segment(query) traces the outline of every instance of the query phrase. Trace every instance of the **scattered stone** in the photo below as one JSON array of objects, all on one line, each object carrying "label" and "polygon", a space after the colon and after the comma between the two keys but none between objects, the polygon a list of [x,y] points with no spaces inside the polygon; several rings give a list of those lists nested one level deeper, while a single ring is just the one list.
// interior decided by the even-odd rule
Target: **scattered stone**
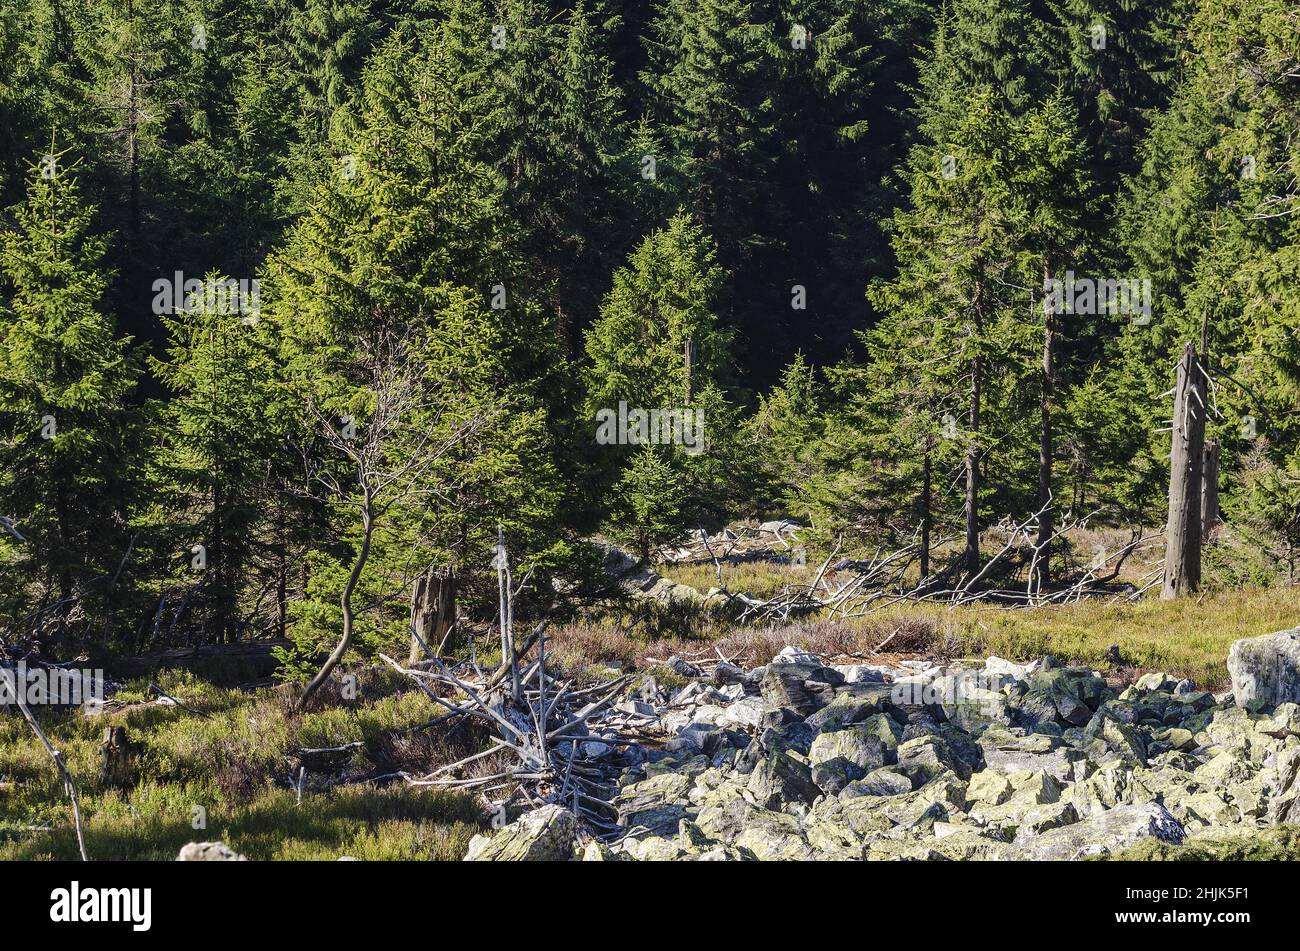
[{"label": "scattered stone", "polygon": [[971,801],[988,806],[995,806],[1003,804],[1010,799],[1013,792],[1012,784],[1006,776],[994,770],[986,769],[972,776],[968,789],[968,796]]},{"label": "scattered stone", "polygon": [[881,684],[890,682],[887,669],[876,665],[833,665],[832,669],[841,674],[846,684],[873,683]]},{"label": "scattered stone", "polygon": [[1170,693],[1178,681],[1163,672],[1153,672],[1144,675],[1138,679],[1134,685],[1138,691],[1145,692],[1162,691]]},{"label": "scattered stone", "polygon": [[794,861],[813,859],[814,851],[804,837],[800,821],[795,817],[767,810],[757,810],[749,816],[744,829],[736,838],[735,843],[737,848],[747,851],[760,861]]},{"label": "scattered stone", "polygon": [[904,742],[897,749],[898,769],[913,779],[914,783],[921,785],[948,769],[966,780],[972,773],[970,766],[956,755],[949,744],[940,736],[925,736]]},{"label": "scattered stone", "polygon": [[[1300,703],[1290,699],[1270,708],[1255,695],[1246,707],[1216,698],[1165,672],[1145,673],[1118,697],[1092,669],[1063,666],[1052,658],[1025,665],[995,657],[940,666],[918,661],[891,666],[852,664],[831,667],[805,649],[787,647],[762,669],[700,663],[675,671],[690,681],[668,701],[662,692],[632,695],[580,733],[585,760],[621,771],[611,799],[624,835],[608,844],[561,842],[553,851],[593,861],[632,859],[705,861],[835,859],[952,860],[1067,859],[1116,853],[1145,838],[1169,843],[1216,830],[1262,829],[1269,823],[1300,823]],[[537,847],[522,826],[525,818],[494,835],[474,837],[471,855],[526,852]],[[628,727],[638,742],[620,744]]]},{"label": "scattered stone", "polygon": [[869,772],[861,779],[850,783],[839,792],[839,798],[844,799],[859,796],[893,796],[911,792],[913,788],[911,780],[903,773],[892,767],[883,767]]},{"label": "scattered stone", "polygon": [[843,683],[843,677],[835,671],[815,664],[779,662],[775,661],[767,666],[763,678],[761,688],[763,699],[770,709],[789,709],[801,716],[807,716],[829,703],[834,695],[834,687]]},{"label": "scattered stone", "polygon": [[712,672],[712,681],[716,687],[744,683],[745,673],[743,669],[738,666],[724,661],[717,664]]},{"label": "scattered stone", "polygon": [[618,811],[620,824],[633,828],[643,828],[655,833],[662,834],[676,829],[680,820],[686,816],[685,802],[692,783],[691,777],[680,772],[664,771],[643,781],[627,785],[612,799],[612,804]]},{"label": "scattered stone", "polygon": [[246,857],[238,853],[222,842],[192,842],[182,846],[176,861],[247,861]]},{"label": "scattered stone", "polygon": [[1014,663],[996,656],[990,656],[985,660],[984,669],[987,674],[997,677],[1006,677],[1013,681],[1025,680],[1039,665],[1032,663],[1023,665]]},{"label": "scattered stone", "polygon": [[774,752],[760,761],[750,776],[746,788],[758,803],[765,808],[778,809],[790,802],[800,802],[810,804],[820,795],[820,790],[814,782],[810,768],[783,752]]},{"label": "scattered stone", "polygon": [[1300,747],[1292,747],[1279,756],[1275,767],[1277,792],[1268,805],[1267,818],[1270,825],[1300,822]]},{"label": "scattered stone", "polygon": [[832,795],[839,793],[849,783],[862,778],[869,771],[884,765],[884,751],[881,739],[867,729],[851,727],[840,731],[819,734],[812,743],[809,754],[813,780],[819,788]]},{"label": "scattered stone", "polygon": [[762,699],[758,697],[743,697],[727,707],[718,724],[725,727],[738,727],[752,729],[757,728],[763,720],[764,704]]}]

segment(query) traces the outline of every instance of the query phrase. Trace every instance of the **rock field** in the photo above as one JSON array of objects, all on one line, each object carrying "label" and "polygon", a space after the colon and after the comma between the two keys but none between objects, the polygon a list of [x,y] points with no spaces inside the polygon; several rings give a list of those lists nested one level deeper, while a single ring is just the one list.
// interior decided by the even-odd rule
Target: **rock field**
[{"label": "rock field", "polygon": [[677,659],[673,671],[690,682],[668,697],[651,686],[619,705],[615,718],[595,727],[586,747],[618,777],[609,802],[618,812],[618,833],[595,837],[563,805],[547,804],[472,842],[466,860],[554,859],[619,860],[1071,859],[1116,853],[1151,836],[1170,843],[1300,821],[1300,632],[1299,628],[1234,643],[1228,662],[1233,691],[1216,697],[1187,681],[1152,672],[1117,694],[1095,670],[1062,665],[1048,656],[1025,666],[990,656],[986,661],[942,666],[914,660],[897,666],[831,665],[796,648],[787,648],[766,666],[747,671],[723,662],[705,668]]}]

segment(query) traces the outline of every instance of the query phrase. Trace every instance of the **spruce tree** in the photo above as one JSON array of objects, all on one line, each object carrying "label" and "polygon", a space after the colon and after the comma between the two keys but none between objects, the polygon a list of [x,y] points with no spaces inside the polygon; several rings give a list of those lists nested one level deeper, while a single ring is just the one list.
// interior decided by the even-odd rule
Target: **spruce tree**
[{"label": "spruce tree", "polygon": [[335,642],[341,591],[351,567],[364,562],[355,603],[364,605],[356,624],[360,644],[402,635],[401,591],[432,565],[474,572],[485,567],[498,522],[507,526],[512,550],[545,560],[565,544],[556,517],[562,502],[550,408],[563,398],[554,325],[531,298],[498,175],[476,158],[484,131],[471,103],[458,96],[456,63],[436,32],[400,32],[389,39],[366,68],[358,101],[337,118],[329,147],[337,157],[317,184],[310,210],[295,228],[268,270],[268,316],[300,410],[291,424],[311,466],[354,494],[362,489],[348,463],[319,433],[325,419],[340,433],[351,425],[362,439],[374,411],[376,365],[364,362],[380,341],[398,340],[410,361],[422,404],[446,409],[426,419],[421,410],[383,446],[383,457],[398,467],[404,454],[448,440],[469,417],[489,419],[421,470],[428,484],[414,486],[363,534],[354,518],[356,498],[334,492],[313,515],[323,537],[309,559],[311,574],[304,602],[296,607],[294,668],[325,644]]},{"label": "spruce tree", "polygon": [[[731,401],[730,332],[719,326],[716,304],[723,277],[705,233],[684,214],[678,214],[662,229],[649,235],[614,276],[614,285],[587,337],[585,423],[593,428],[595,464],[613,484],[612,530],[636,539],[646,555],[650,544],[703,519],[719,517],[726,510],[729,484],[735,484],[735,411]],[[702,444],[686,445],[692,434],[680,433],[678,439],[639,448],[632,436],[621,442],[603,437],[601,427],[642,414],[665,410],[698,414],[703,423]],[[664,511],[653,524],[647,520],[661,491]],[[665,475],[669,468],[676,474],[677,485]]]},{"label": "spruce tree", "polygon": [[[864,371],[848,367],[833,376],[846,405],[831,421],[826,475],[809,486],[820,510],[859,511],[847,524],[901,532],[905,527],[869,514],[876,505],[918,514],[911,522],[925,540],[951,504],[935,497],[935,485],[951,485],[950,466],[957,446],[964,456],[965,572],[978,570],[982,507],[990,502],[1002,511],[1024,512],[1034,497],[1023,488],[1031,483],[1032,433],[1040,446],[1035,510],[1043,508],[1052,492],[1055,335],[1066,329],[1044,320],[1044,279],[1066,265],[1080,235],[1076,218],[1088,190],[1079,170],[1079,149],[1069,112],[1059,100],[1017,118],[1004,111],[999,94],[979,88],[966,96],[945,138],[915,148],[908,168],[912,207],[896,214],[893,224],[900,276],[872,288],[873,303],[885,316],[864,339],[872,361]],[[1037,414],[1026,411],[1025,393],[1039,393]],[[1003,473],[996,485],[981,477],[989,469]],[[1043,518],[1043,543],[1051,538],[1051,522]],[[857,504],[845,502],[850,490],[863,496]]]},{"label": "spruce tree", "polygon": [[[260,330],[259,302],[250,300],[221,275],[207,276],[204,290],[189,297],[180,310],[162,318],[171,340],[165,359],[151,361],[155,375],[171,393],[158,414],[162,443],[158,448],[154,483],[161,507],[171,516],[161,532],[171,552],[170,562],[200,587],[190,609],[217,641],[234,641],[258,620],[245,617],[246,604],[256,604],[256,592],[269,589],[275,571],[286,572],[286,565],[272,556],[278,540],[271,533],[278,491],[289,470],[282,433],[277,433],[272,412],[278,401],[278,367]],[[195,547],[202,551],[201,571],[193,571]]]},{"label": "spruce tree", "polygon": [[[0,455],[0,511],[14,526],[0,543],[8,550],[0,558],[16,561],[15,585],[7,586],[3,596],[48,612],[55,632],[66,633],[68,624],[94,624],[98,631],[110,625],[115,575],[127,554],[136,483],[131,452],[136,438],[127,401],[139,372],[128,340],[118,337],[104,299],[112,276],[103,264],[110,239],[94,230],[94,210],[83,200],[73,165],[65,152],[54,152],[54,161],[30,169],[26,202],[12,210],[14,227],[0,234],[0,270],[4,295],[0,299]],[[21,618],[25,612],[16,608],[8,617]]]}]

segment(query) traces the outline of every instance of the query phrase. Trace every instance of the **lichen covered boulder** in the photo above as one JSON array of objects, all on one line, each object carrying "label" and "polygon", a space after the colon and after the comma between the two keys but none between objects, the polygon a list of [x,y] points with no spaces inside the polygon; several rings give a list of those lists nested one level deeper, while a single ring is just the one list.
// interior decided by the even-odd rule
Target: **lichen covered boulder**
[{"label": "lichen covered boulder", "polygon": [[578,821],[572,813],[557,805],[549,804],[526,813],[491,836],[476,835],[470,842],[465,861],[566,861],[574,858],[577,841]]},{"label": "lichen covered boulder", "polygon": [[1300,627],[1267,635],[1235,641],[1230,648],[1227,664],[1232,684],[1233,696],[1238,706],[1269,709],[1288,702],[1300,702]]},{"label": "lichen covered boulder", "polygon": [[177,861],[247,861],[246,857],[236,852],[224,843],[218,842],[191,842],[183,846],[178,854]]},{"label": "lichen covered boulder", "polygon": [[1186,834],[1184,828],[1163,806],[1153,803],[1121,805],[1073,824],[1047,830],[1031,837],[1019,845],[1019,857],[1032,860],[1067,860],[1116,854],[1146,839],[1154,839],[1168,843],[1182,843]]}]

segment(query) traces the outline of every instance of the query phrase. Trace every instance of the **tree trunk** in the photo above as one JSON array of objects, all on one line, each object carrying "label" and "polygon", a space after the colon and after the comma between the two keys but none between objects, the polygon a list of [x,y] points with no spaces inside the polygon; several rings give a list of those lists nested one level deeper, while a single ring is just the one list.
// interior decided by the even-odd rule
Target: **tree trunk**
[{"label": "tree trunk", "polygon": [[1218,440],[1206,440],[1203,448],[1201,508],[1200,512],[1202,542],[1208,542],[1218,520],[1219,515],[1218,492],[1218,477],[1220,458],[1220,445]]},{"label": "tree trunk", "polygon": [[[968,445],[965,461],[966,487],[965,491],[966,529],[965,559],[967,572],[973,577],[980,569],[978,496],[979,482],[979,436],[981,420],[981,381],[982,361],[978,349],[972,361]],[[977,302],[975,316],[976,347],[980,346],[978,339],[982,334],[982,325]]]},{"label": "tree trunk", "polygon": [[498,538],[496,564],[498,573],[499,597],[499,615],[502,650],[502,665],[509,667],[510,672],[511,696],[518,701],[520,684],[519,679],[518,662],[513,634],[512,580],[502,526],[498,524]]},{"label": "tree trunk", "polygon": [[[1053,450],[1051,404],[1054,392],[1054,314],[1050,297],[1045,292],[1043,305],[1044,317],[1044,328],[1040,406],[1040,436],[1038,482],[1038,506],[1040,510],[1037,546],[1042,552],[1037,568],[1037,582],[1040,587],[1049,580],[1050,545],[1054,530],[1054,521],[1051,507]],[[1045,286],[1048,274],[1045,266],[1044,270]]]},{"label": "tree trunk", "polygon": [[417,579],[413,588],[410,621],[413,630],[408,658],[408,667],[426,656],[425,647],[436,656],[440,656],[440,648],[456,620],[457,608],[457,587],[453,569],[438,571],[431,567],[425,575]]},{"label": "tree trunk", "polygon": [[300,710],[341,661],[349,648],[354,635],[354,614],[352,604],[352,597],[369,556],[374,526],[374,501],[371,491],[368,486],[365,490],[362,512],[363,533],[361,545],[355,562],[344,587],[340,600],[343,623],[343,630],[340,640],[319,671],[308,684],[298,700]]},{"label": "tree trunk", "polygon": [[930,543],[932,527],[932,465],[931,448],[927,440],[923,461],[923,478],[921,499],[920,552],[920,577],[923,584],[930,573]]},{"label": "tree trunk", "polygon": [[1161,599],[1173,599],[1198,590],[1200,581],[1202,460],[1205,418],[1205,389],[1196,346],[1188,343],[1178,365],[1171,439],[1170,476],[1164,581]]},{"label": "tree trunk", "polygon": [[684,345],[684,406],[690,406],[693,396],[693,375],[697,357],[696,350],[696,345],[693,337],[687,336]]},{"label": "tree trunk", "polygon": [[130,743],[126,728],[122,726],[106,727],[101,747],[100,783],[107,788],[124,789],[131,785],[130,753]]}]

